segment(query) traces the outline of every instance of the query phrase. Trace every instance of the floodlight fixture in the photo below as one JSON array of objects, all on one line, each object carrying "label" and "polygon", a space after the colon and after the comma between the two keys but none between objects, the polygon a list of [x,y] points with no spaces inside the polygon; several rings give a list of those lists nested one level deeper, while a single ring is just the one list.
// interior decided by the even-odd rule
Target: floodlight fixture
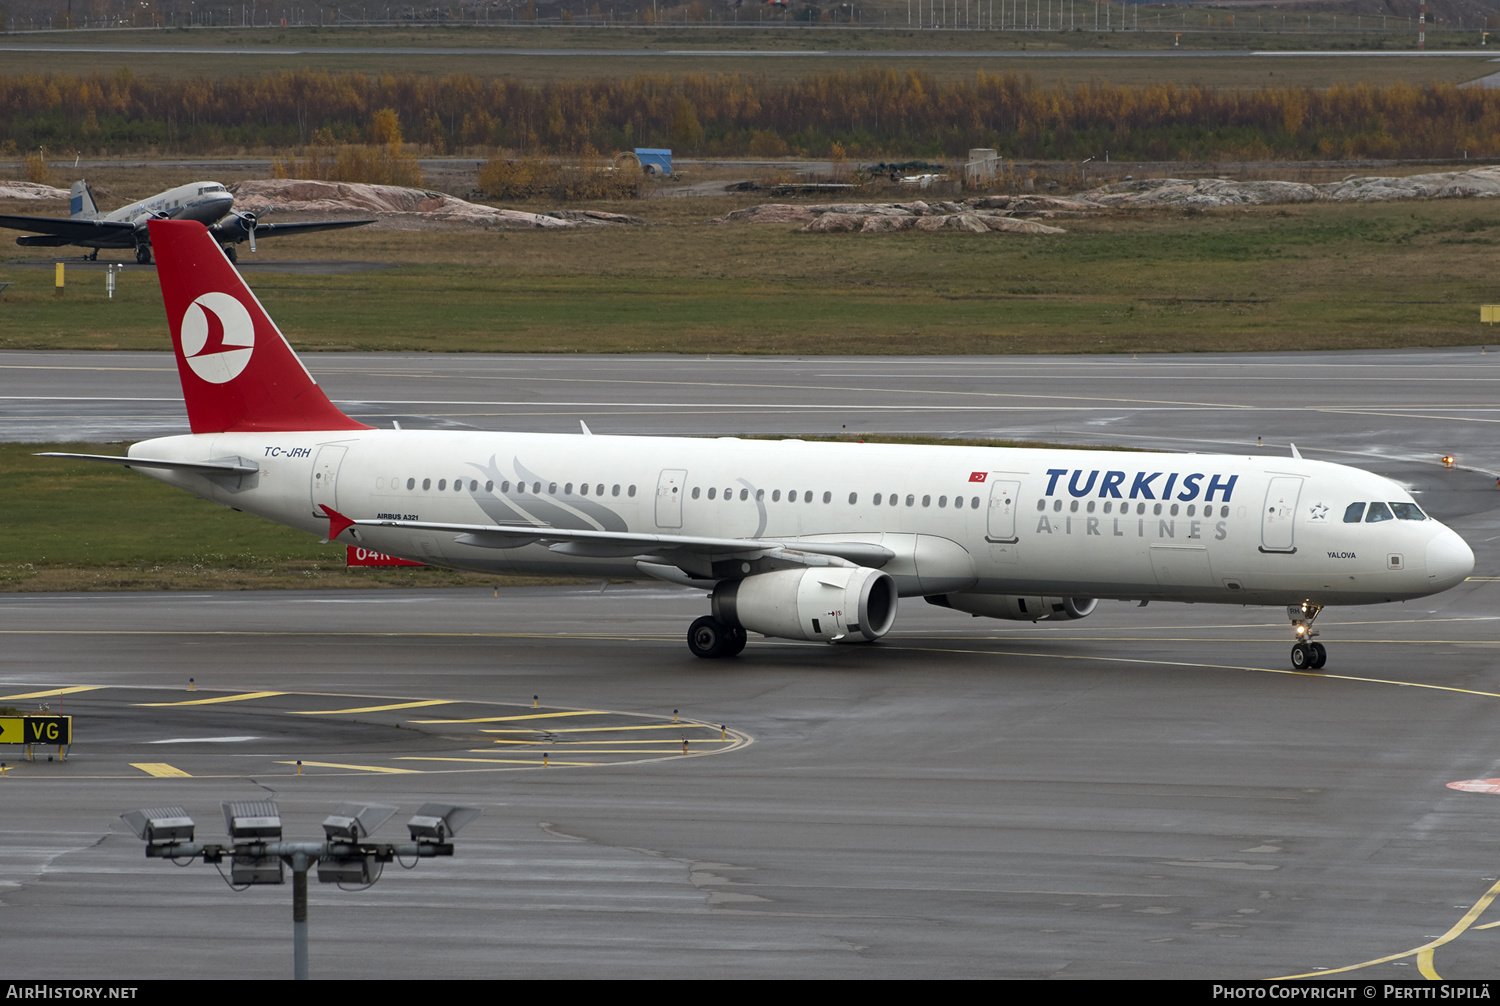
[{"label": "floodlight fixture", "polygon": [[142,809],[122,814],[121,817],[138,837],[146,841],[150,845],[166,845],[193,842],[195,824],[184,808],[175,806]]},{"label": "floodlight fixture", "polygon": [[367,887],[373,885],[380,877],[383,868],[374,854],[357,856],[333,857],[320,858],[317,863],[317,875],[319,883],[333,883],[351,887]]},{"label": "floodlight fixture", "polygon": [[267,856],[234,854],[231,861],[230,882],[235,886],[271,884],[284,884],[284,866],[282,858],[278,855]]},{"label": "floodlight fixture", "polygon": [[411,839],[416,842],[442,844],[446,842],[464,826],[479,816],[481,811],[476,808],[433,803],[425,803],[407,823]]},{"label": "floodlight fixture", "polygon": [[246,841],[276,842],[282,839],[282,825],[278,807],[274,801],[226,801],[221,804],[228,836],[237,842]]},{"label": "floodlight fixture", "polygon": [[367,837],[397,813],[397,807],[378,804],[359,804],[347,803],[339,805],[322,823],[328,841],[355,843]]}]

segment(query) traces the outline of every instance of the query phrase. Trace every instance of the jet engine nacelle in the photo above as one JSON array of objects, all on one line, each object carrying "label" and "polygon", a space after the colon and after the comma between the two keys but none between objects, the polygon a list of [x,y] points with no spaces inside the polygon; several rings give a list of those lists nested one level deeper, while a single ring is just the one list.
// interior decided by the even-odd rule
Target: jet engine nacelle
[{"label": "jet engine nacelle", "polygon": [[1097,599],[1002,595],[967,592],[960,592],[926,597],[929,603],[962,611],[978,616],[1012,620],[1037,621],[1053,619],[1068,620],[1084,618],[1093,612],[1097,605]]},{"label": "jet engine nacelle", "polygon": [[725,624],[775,637],[830,642],[871,642],[888,632],[894,621],[898,600],[897,586],[890,575],[868,567],[817,567],[766,572],[719,584],[712,596],[713,617]]}]

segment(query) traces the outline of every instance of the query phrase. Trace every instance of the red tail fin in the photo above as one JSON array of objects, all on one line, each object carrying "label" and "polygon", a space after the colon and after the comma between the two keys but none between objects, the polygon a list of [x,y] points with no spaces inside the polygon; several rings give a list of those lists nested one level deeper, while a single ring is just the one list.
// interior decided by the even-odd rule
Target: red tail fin
[{"label": "red tail fin", "polygon": [[372,428],[349,418],[328,400],[202,223],[190,221],[151,220],[149,229],[192,432],[349,430]]}]

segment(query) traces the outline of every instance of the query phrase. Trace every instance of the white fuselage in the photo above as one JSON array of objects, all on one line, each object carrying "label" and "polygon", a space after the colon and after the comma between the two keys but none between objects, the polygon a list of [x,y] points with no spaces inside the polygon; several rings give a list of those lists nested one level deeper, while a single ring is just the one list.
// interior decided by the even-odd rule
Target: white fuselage
[{"label": "white fuselage", "polygon": [[[1473,554],[1457,534],[1413,508],[1398,507],[1407,517],[1345,522],[1352,503],[1411,504],[1411,495],[1389,480],[1360,470],[1301,458],[707,439],[375,430],[327,433],[230,433],[163,438],[134,445],[132,456],[194,461],[238,458],[258,467],[258,474],[225,478],[141,469],[205,498],[317,534],[329,531],[324,505],[351,518],[474,525],[503,524],[729,538],[869,542],[896,554],[884,566],[903,596],[953,593],[1046,595],[1261,604],[1361,604],[1420,597],[1452,587],[1472,570]],[[565,556],[542,542],[502,548],[460,543],[452,532],[360,526],[358,540],[369,549],[436,565],[489,572],[644,577],[637,556]]]},{"label": "white fuselage", "polygon": [[183,185],[120,208],[103,215],[103,219],[121,222],[133,222],[142,217],[155,217],[163,215],[170,219],[193,220],[209,225],[223,218],[233,206],[234,196],[221,184],[209,181],[200,181]]}]

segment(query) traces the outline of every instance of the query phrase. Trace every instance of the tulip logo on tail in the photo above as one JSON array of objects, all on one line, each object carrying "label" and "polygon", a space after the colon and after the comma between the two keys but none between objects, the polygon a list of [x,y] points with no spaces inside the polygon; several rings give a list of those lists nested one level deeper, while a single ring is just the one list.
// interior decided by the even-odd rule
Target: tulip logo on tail
[{"label": "tulip logo on tail", "polygon": [[196,375],[209,383],[223,384],[237,377],[247,365],[252,355],[255,336],[253,322],[249,313],[239,300],[228,294],[220,292],[208,292],[197,297],[184,313],[181,325],[181,341],[183,354]]}]

